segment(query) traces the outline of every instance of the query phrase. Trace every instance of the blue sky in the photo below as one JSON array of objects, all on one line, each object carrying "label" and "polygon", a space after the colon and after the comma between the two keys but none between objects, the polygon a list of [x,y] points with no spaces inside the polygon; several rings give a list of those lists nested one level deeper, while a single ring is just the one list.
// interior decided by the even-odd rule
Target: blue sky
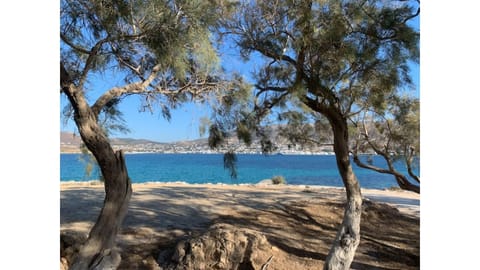
[{"label": "blue sky", "polygon": [[[120,105],[120,109],[124,114],[124,118],[131,133],[123,134],[113,134],[113,137],[124,137],[153,140],[159,142],[170,142],[196,139],[200,138],[199,129],[199,119],[202,117],[209,117],[210,113],[206,106],[196,103],[185,103],[175,110],[171,110],[171,120],[168,121],[162,117],[160,109],[152,113],[148,112],[140,112],[140,97],[136,96],[129,96],[124,99]],[[249,73],[255,68],[255,64],[258,60],[253,58],[247,63],[243,62],[236,51],[228,48],[222,50],[222,65],[229,71],[236,71],[242,73],[248,80],[250,77]],[[88,88],[95,89],[88,93],[90,104],[102,93],[115,86],[119,86],[123,85],[122,77],[110,73],[102,76],[98,75],[91,79]],[[420,79],[419,76],[420,71],[418,64],[410,64],[411,75],[416,88],[414,95],[419,96]],[[63,119],[60,119],[60,130],[77,133],[73,120],[68,121],[67,125],[65,125]],[[61,94],[60,107],[60,111],[69,102],[65,96]],[[417,16],[411,23],[415,28],[420,29],[419,18]]]}]

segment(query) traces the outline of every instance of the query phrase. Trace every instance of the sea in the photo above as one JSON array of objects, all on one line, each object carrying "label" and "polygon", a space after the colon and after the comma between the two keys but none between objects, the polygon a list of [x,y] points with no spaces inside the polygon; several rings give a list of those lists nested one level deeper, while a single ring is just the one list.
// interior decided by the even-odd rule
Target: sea
[{"label": "sea", "polygon": [[[223,154],[173,154],[151,153],[126,153],[126,159],[127,169],[132,183],[159,182],[181,182],[195,184],[211,183],[216,184],[255,184],[263,180],[272,178],[274,176],[283,176],[289,185],[315,185],[339,187],[344,187],[338,171],[334,155],[286,155],[274,154],[270,155],[254,154],[237,154],[237,178],[232,178],[229,171],[223,167]],[[85,160],[81,154],[62,154],[60,158],[60,181],[89,181],[101,179],[98,167],[94,167],[88,175]],[[353,168],[362,188],[383,189],[398,186],[392,175],[378,173],[367,169],[359,168],[352,162]],[[385,167],[386,163],[381,156],[372,156],[373,165]],[[407,174],[400,161],[394,164],[400,172]],[[415,173],[419,173],[418,165]]]}]

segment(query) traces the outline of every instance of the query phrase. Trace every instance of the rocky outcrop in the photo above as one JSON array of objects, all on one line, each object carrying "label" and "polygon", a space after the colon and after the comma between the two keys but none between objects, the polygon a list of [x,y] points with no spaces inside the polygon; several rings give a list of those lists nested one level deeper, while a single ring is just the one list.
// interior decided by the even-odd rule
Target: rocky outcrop
[{"label": "rocky outcrop", "polygon": [[215,269],[247,270],[256,269],[266,269],[265,265],[271,260],[272,247],[269,243],[264,235],[254,230],[240,228],[227,224],[216,224],[209,229],[206,233],[198,237],[180,241],[173,250],[167,250],[160,253],[158,260],[159,265],[164,269],[173,270]]},{"label": "rocky outcrop", "polygon": [[66,232],[61,232],[60,237],[60,270],[69,270],[69,264],[72,260],[74,256],[79,250],[81,245],[85,242],[87,238],[87,234],[71,231],[64,231]]}]

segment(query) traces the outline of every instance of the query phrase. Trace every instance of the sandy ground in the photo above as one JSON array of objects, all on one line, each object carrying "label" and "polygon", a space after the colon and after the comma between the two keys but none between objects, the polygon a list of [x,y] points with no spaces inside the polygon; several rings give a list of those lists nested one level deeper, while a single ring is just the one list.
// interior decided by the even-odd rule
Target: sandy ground
[{"label": "sandy ground", "polygon": [[[160,249],[172,245],[178,237],[199,234],[214,223],[223,222],[260,230],[278,248],[277,265],[288,264],[285,268],[279,267],[273,269],[288,269],[294,266],[298,269],[317,269],[321,266],[343,214],[343,204],[345,197],[343,188],[311,186],[269,185],[226,185],[166,183],[133,184],[133,193],[128,212],[118,239],[119,245],[128,253],[136,253],[137,258],[152,256]],[[419,235],[420,195],[411,192],[403,191],[361,189],[366,201],[381,202],[397,208],[400,216],[390,216],[378,210],[368,212],[370,208],[366,207],[362,222],[362,240],[351,269],[419,269]],[[104,195],[103,186],[96,183],[61,183],[61,232],[73,231],[87,234],[101,209]],[[149,269],[139,266],[135,269]],[[134,268],[130,265],[124,268]]]}]

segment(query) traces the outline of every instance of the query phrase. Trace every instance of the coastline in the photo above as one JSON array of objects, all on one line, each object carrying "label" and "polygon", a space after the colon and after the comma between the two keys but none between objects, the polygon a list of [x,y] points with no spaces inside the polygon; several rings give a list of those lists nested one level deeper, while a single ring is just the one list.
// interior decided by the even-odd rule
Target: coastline
[{"label": "coastline", "polygon": [[[166,154],[164,155],[173,154],[195,154],[216,155],[223,155],[225,152],[217,151],[188,151],[168,152],[164,152],[134,151],[124,151],[124,155],[145,154]],[[274,152],[267,155],[303,155],[322,156],[326,155],[327,156],[335,155],[335,152],[317,152],[303,151],[299,151],[287,152],[282,151],[278,152]],[[252,152],[240,151],[235,154],[242,155],[265,155],[261,152]],[[60,151],[60,154],[83,154],[79,151]],[[369,155],[371,154],[365,153],[359,155]]]}]

